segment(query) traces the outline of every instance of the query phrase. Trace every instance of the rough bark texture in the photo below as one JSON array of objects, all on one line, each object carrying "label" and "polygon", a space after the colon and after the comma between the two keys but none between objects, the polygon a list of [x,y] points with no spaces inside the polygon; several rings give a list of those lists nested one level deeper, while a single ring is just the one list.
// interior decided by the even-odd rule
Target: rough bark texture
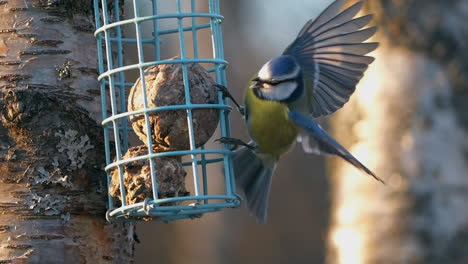
[{"label": "rough bark texture", "polygon": [[376,61],[370,68],[352,100],[332,122],[336,137],[348,147],[367,165],[388,182],[388,186],[382,186],[341,162],[334,162],[332,167],[333,195],[333,223],[329,236],[328,263],[468,263],[468,211],[465,204],[468,199],[468,146],[466,139],[468,135],[467,100],[468,91],[466,84],[468,77],[466,37],[468,33],[465,18],[468,14],[468,3],[462,0],[444,1],[415,0],[411,1],[390,1],[376,0],[367,2],[371,12],[376,12],[376,18],[380,28],[378,39],[382,44],[375,53]]},{"label": "rough bark texture", "polygon": [[133,256],[134,226],[126,224],[106,224],[104,219],[106,195],[105,176],[102,171],[103,164],[102,131],[96,122],[100,115],[98,94],[97,73],[93,18],[89,16],[91,1],[43,1],[9,0],[0,2],[0,182],[0,263],[131,263]]}]

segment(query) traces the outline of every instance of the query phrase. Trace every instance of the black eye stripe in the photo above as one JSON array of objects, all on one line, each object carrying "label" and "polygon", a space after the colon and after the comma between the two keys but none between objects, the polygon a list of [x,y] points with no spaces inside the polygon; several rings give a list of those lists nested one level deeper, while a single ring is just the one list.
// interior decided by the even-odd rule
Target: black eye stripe
[{"label": "black eye stripe", "polygon": [[286,82],[295,81],[296,79],[297,78],[292,78],[281,80],[262,80],[258,78],[254,79],[254,81],[255,81],[263,86],[263,84],[266,84],[275,85]]}]

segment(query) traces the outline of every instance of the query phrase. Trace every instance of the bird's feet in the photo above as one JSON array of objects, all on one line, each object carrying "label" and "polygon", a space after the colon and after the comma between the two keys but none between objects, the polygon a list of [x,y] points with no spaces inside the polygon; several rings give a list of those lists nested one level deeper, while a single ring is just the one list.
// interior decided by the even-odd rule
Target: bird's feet
[{"label": "bird's feet", "polygon": [[214,86],[220,91],[222,92],[224,98],[229,98],[236,106],[239,112],[244,116],[245,114],[245,108],[239,105],[238,103],[229,91],[226,86],[219,84],[215,84]]},{"label": "bird's feet", "polygon": [[229,149],[231,150],[235,150],[238,146],[244,146],[252,150],[255,150],[255,146],[248,144],[241,140],[236,138],[226,137],[222,137],[220,138],[215,140],[215,142],[219,142],[225,144],[227,144],[233,146]]}]

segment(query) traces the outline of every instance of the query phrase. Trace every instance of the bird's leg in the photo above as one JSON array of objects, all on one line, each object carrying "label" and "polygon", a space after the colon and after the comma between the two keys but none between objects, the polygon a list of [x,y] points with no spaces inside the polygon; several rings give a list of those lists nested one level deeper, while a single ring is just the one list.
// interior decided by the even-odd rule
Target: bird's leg
[{"label": "bird's leg", "polygon": [[222,143],[234,146],[230,149],[233,150],[234,150],[239,146],[244,146],[252,150],[255,150],[255,146],[253,146],[241,140],[236,138],[226,137],[222,137],[214,141]]},{"label": "bird's leg", "polygon": [[236,106],[239,112],[240,112],[243,116],[245,112],[244,107],[240,106],[238,103],[229,91],[226,86],[219,84],[215,84],[214,86],[220,91],[222,92],[224,98],[229,98]]}]

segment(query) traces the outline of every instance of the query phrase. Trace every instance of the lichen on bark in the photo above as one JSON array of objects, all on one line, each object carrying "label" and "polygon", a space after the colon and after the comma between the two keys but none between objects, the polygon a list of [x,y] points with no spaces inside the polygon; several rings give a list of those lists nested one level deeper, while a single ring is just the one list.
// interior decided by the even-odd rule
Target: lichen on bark
[{"label": "lichen on bark", "polygon": [[0,262],[11,263],[132,263],[134,236],[134,225],[117,223],[110,225],[105,223],[106,187],[103,165],[102,130],[97,124],[101,116],[98,92],[96,50],[96,40],[92,34],[94,27],[90,1],[57,1],[9,0],[0,2],[0,211]]}]

